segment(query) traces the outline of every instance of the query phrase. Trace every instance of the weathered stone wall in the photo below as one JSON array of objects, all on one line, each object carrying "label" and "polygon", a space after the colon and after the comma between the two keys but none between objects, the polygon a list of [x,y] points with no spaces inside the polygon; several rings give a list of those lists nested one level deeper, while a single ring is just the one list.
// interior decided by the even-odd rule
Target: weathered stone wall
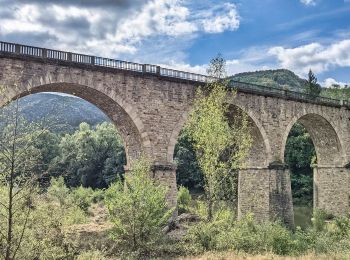
[{"label": "weathered stone wall", "polygon": [[255,218],[259,221],[277,220],[277,219],[281,220],[289,226],[294,228],[294,218],[292,198],[290,176],[289,170],[283,166],[277,166],[261,169],[248,169],[240,170],[239,175],[238,200],[238,218],[241,218],[250,212],[254,214]]},{"label": "weathered stone wall", "polygon": [[338,168],[318,167],[314,167],[314,206],[317,208],[323,209],[330,213],[337,215],[347,215],[349,212],[350,196],[350,170],[345,168]]},{"label": "weathered stone wall", "polygon": [[[0,106],[4,105],[8,98],[12,99],[21,96],[44,91],[61,92],[76,95],[94,104],[107,114],[116,125],[124,141],[129,165],[143,153],[151,159],[156,167],[155,176],[167,184],[170,190],[169,197],[172,204],[176,204],[175,170],[166,168],[173,163],[174,148],[179,134],[188,116],[198,83],[142,73],[57,61],[21,56],[0,54],[0,85],[7,85],[6,96],[0,96]],[[290,178],[287,170],[268,169],[274,162],[283,163],[286,141],[291,128],[297,122],[303,124],[309,132],[316,147],[319,169],[328,168],[332,170],[318,170],[314,177],[317,188],[317,206],[326,207],[337,213],[345,212],[349,207],[342,201],[350,194],[347,184],[350,170],[338,171],[350,162],[350,111],[344,107],[334,107],[253,93],[238,92],[236,98],[230,102],[232,107],[240,108],[249,116],[253,141],[253,146],[239,177],[239,215],[252,211],[263,220],[270,219],[277,213],[290,223]],[[234,111],[230,116],[235,116]]]},{"label": "weathered stone wall", "polygon": [[177,193],[176,172],[176,166],[172,164],[166,165],[157,165],[157,164],[152,167],[152,171],[153,177],[161,183],[166,187],[168,192],[167,197],[169,207],[171,208],[175,207],[176,211],[175,211],[174,215],[177,215]]}]

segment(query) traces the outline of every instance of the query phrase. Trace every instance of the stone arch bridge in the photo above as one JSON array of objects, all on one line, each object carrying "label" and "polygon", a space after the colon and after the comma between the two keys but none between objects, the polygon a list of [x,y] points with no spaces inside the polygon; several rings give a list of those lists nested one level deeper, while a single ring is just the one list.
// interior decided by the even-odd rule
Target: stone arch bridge
[{"label": "stone arch bridge", "polygon": [[[152,159],[154,177],[159,179],[169,187],[169,200],[172,205],[176,205],[176,168],[173,161],[174,150],[177,139],[190,111],[196,88],[207,80],[205,76],[162,68],[154,65],[140,64],[16,44],[0,42],[0,85],[5,86],[6,90],[0,97],[0,107],[5,105],[6,101],[33,93],[44,92],[61,92],[78,96],[94,104],[107,114],[119,130],[125,144],[128,164],[143,153]],[[350,104],[341,101],[324,98],[311,98],[305,94],[284,90],[236,82],[231,82],[232,86],[238,89],[237,95],[230,107],[234,110],[240,109],[249,115],[252,135],[254,140],[245,168],[239,171],[239,186],[238,215],[241,216],[252,211],[259,220],[266,220],[279,217],[289,224],[293,225],[293,211],[289,170],[284,163],[284,152],[289,131],[296,122],[301,123],[310,134],[316,149],[318,164],[314,169],[314,207],[323,208],[332,213],[342,215],[349,211],[350,179]]]}]

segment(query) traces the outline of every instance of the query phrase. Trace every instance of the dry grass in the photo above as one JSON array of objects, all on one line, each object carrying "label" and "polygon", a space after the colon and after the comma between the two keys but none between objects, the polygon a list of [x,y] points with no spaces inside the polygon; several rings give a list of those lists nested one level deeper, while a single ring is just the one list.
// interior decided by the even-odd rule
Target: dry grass
[{"label": "dry grass", "polygon": [[198,256],[191,256],[179,258],[176,259],[183,260],[293,260],[331,260],[350,259],[349,256],[333,256],[317,255],[311,254],[303,256],[297,257],[291,257],[277,256],[272,254],[264,255],[258,255],[254,256],[250,255],[239,254],[232,252],[223,252],[225,253],[219,252],[214,252],[216,253],[211,252]]}]

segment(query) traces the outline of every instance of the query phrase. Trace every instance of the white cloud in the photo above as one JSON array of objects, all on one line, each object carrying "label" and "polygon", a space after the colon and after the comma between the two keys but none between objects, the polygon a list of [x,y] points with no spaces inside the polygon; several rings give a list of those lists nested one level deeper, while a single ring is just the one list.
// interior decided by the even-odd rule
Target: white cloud
[{"label": "white cloud", "polygon": [[345,85],[350,86],[350,83],[341,82],[334,80],[336,79],[330,78],[328,78],[324,80],[325,81],[321,83],[322,85],[323,86],[327,88],[329,88],[333,86],[334,85],[339,85],[340,87],[344,87]]},{"label": "white cloud", "polygon": [[301,3],[308,6],[315,6],[316,5],[316,1],[314,0],[300,0]]},{"label": "white cloud", "polygon": [[[249,58],[246,54],[238,59],[230,59],[226,60],[226,64],[227,74],[229,76],[239,73],[251,71],[263,70],[272,69],[278,69],[275,65],[267,62],[263,64],[256,63]],[[208,64],[191,65],[186,63],[179,62],[179,63],[172,61],[166,64],[158,64],[160,66],[189,72],[201,74],[205,74],[208,67]]]},{"label": "white cloud", "polygon": [[285,68],[290,69],[305,76],[309,69],[311,69],[316,73],[321,73],[339,67],[350,67],[350,39],[344,40],[327,45],[323,45],[319,43],[313,43],[293,48],[287,48],[279,46],[270,48],[269,53],[277,58],[279,62],[280,66]]},{"label": "white cloud", "polygon": [[227,3],[220,9],[222,10],[216,10],[217,15],[214,14],[213,11],[201,21],[202,25],[205,32],[212,33],[220,33],[227,30],[232,31],[237,30],[240,24],[239,16],[236,9],[236,5]]},{"label": "white cloud", "polygon": [[[69,51],[89,53],[97,55],[118,58],[128,55],[134,55],[141,49],[144,41],[156,37],[175,38],[181,41],[191,40],[197,35],[205,33],[218,33],[237,30],[239,26],[239,16],[235,5],[230,3],[219,4],[212,6],[208,5],[199,10],[188,4],[194,0],[157,0],[139,1],[138,5],[132,5],[128,3],[128,7],[114,5],[102,8],[98,4],[92,5],[81,5],[76,1],[64,1],[60,3],[53,1],[30,0],[20,3],[16,1],[5,0],[4,9],[0,10],[0,35],[11,42],[21,38],[27,40],[27,36],[35,33],[38,39],[34,41],[25,43],[61,49]],[[6,9],[11,15],[6,16],[1,14]],[[107,4],[111,1],[103,1]]]}]

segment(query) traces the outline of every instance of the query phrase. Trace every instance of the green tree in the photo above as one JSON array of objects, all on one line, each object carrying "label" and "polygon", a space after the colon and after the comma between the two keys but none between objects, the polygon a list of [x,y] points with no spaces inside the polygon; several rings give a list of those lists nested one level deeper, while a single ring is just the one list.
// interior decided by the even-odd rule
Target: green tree
[{"label": "green tree", "polygon": [[296,205],[308,205],[312,204],[313,190],[313,171],[311,167],[311,163],[315,160],[316,154],[314,146],[311,138],[304,127],[300,124],[295,124],[292,128],[288,137],[286,145],[285,154],[285,162],[289,165],[291,172],[291,182],[293,198]]},{"label": "green tree", "polygon": [[176,174],[177,184],[181,186],[187,187],[189,189],[202,191],[204,185],[203,174],[198,163],[192,141],[187,131],[181,131],[179,136],[178,141],[175,147],[175,159],[177,166]]},{"label": "green tree", "polygon": [[[37,166],[42,159],[39,150],[33,145],[43,131],[39,131],[37,125],[27,123],[20,115],[20,108],[18,99],[2,108],[0,111],[0,122],[5,122],[0,125],[0,254],[5,260],[15,259],[22,246],[30,220],[30,216],[32,209],[32,200],[38,177]],[[4,93],[1,98],[6,98]]]},{"label": "green tree", "polygon": [[312,97],[316,97],[319,96],[322,90],[321,86],[317,83],[317,79],[315,75],[314,74],[310,68],[308,75],[308,78],[307,83],[305,89],[306,93],[312,96]]},{"label": "green tree", "polygon": [[321,94],[322,96],[340,100],[343,100],[350,101],[350,87],[347,85],[346,85],[342,87],[340,85],[336,84],[329,88],[323,88]]},{"label": "green tree", "polygon": [[130,174],[125,177],[125,182],[118,181],[112,185],[106,192],[106,204],[108,208],[110,218],[114,226],[112,233],[114,239],[122,245],[129,247],[133,250],[148,250],[150,246],[154,245],[161,237],[162,229],[166,226],[171,215],[174,209],[169,209],[166,198],[167,191],[165,187],[154,180],[150,178],[150,164],[146,159],[142,159],[133,163],[133,167]]},{"label": "green tree", "polygon": [[90,127],[87,123],[82,123],[77,131],[72,134],[66,134],[61,140],[59,147],[59,155],[53,160],[49,170],[50,175],[56,177],[64,175],[67,185],[71,187],[76,187],[82,185],[83,187],[102,188],[107,187],[110,182],[116,179],[117,175],[124,172],[123,166],[127,163],[124,149],[120,138],[114,126],[110,123],[103,123],[97,126],[95,130]]},{"label": "green tree", "polygon": [[[229,107],[227,103],[227,98],[234,98],[234,93],[228,91],[228,80],[226,80],[225,61],[220,55],[212,60],[208,69],[208,74],[215,79],[204,87],[198,89],[190,116],[185,128],[192,140],[198,162],[204,176],[204,185],[208,210],[208,220],[212,220],[214,203],[218,200],[222,191],[227,175],[236,175],[238,169],[242,164],[244,158],[250,148],[251,142],[249,131],[248,121],[246,116],[237,116],[234,124],[230,124],[227,118]],[[229,188],[234,189],[234,185]]]}]

